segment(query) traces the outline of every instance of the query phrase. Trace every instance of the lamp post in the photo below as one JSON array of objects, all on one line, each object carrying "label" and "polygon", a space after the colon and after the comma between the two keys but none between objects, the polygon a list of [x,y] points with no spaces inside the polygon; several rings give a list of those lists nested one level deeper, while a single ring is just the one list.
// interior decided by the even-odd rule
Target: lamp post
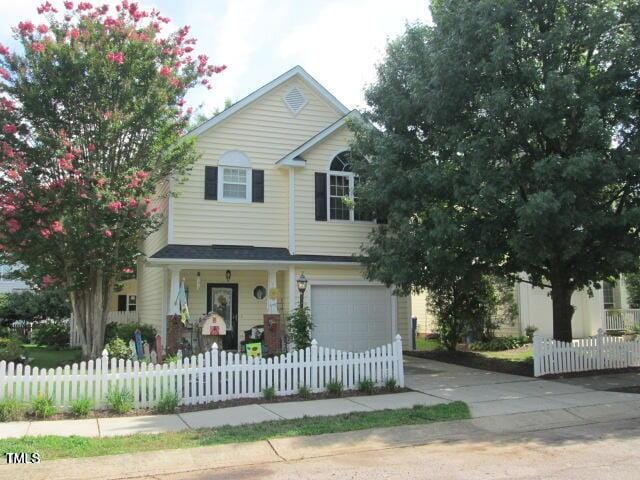
[{"label": "lamp post", "polygon": [[304,294],[305,291],[307,287],[308,282],[303,272],[297,280],[297,286],[300,293],[300,306],[301,310],[303,308]]}]

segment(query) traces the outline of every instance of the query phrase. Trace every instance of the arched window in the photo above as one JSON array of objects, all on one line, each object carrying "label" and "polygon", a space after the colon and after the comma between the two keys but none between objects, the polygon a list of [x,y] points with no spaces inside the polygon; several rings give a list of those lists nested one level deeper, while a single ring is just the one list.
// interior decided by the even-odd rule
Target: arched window
[{"label": "arched window", "polygon": [[[363,221],[370,221],[371,217],[358,210],[355,194],[358,179],[352,171],[351,160],[351,153],[348,151],[344,151],[337,154],[330,163],[329,173],[327,176],[329,196],[327,195],[329,216],[330,220]],[[356,208],[352,208],[349,204],[345,202],[345,199],[350,200],[352,205],[356,203]]]}]

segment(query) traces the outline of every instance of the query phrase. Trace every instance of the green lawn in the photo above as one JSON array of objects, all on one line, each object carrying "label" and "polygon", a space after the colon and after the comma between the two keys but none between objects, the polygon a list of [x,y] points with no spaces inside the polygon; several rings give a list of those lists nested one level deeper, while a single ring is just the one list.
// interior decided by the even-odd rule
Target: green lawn
[{"label": "green lawn", "polygon": [[31,367],[46,368],[54,368],[81,361],[81,350],[74,348],[57,350],[47,347],[39,346],[31,344],[24,344],[25,352],[26,356],[32,359],[29,364]]},{"label": "green lawn", "polygon": [[416,338],[416,349],[422,351],[432,351],[438,349],[440,346],[440,341],[437,339],[430,339]]},{"label": "green lawn", "polygon": [[488,358],[493,358],[511,361],[514,362],[521,362],[532,361],[533,355],[533,349],[531,344],[529,344],[518,348],[509,350],[499,351],[477,351],[473,352]]},{"label": "green lawn", "polygon": [[249,442],[273,438],[297,436],[305,436],[352,431],[373,428],[432,423],[433,422],[466,419],[470,418],[468,406],[462,402],[429,406],[417,406],[407,409],[360,412],[328,417],[309,417],[291,420],[271,421],[252,425],[234,426],[226,426],[214,429],[191,430],[158,434],[139,434],[130,436],[97,438],[75,437],[59,437],[55,436],[0,440],[0,453],[11,452],[39,452],[41,459],[88,457],[168,449],[177,449],[230,443]]}]

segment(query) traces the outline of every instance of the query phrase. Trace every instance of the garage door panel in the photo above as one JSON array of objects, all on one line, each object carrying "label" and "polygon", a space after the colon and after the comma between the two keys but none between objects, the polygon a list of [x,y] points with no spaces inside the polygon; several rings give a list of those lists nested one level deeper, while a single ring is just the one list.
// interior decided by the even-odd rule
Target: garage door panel
[{"label": "garage door panel", "polygon": [[391,297],[388,289],[380,286],[312,285],[311,290],[311,305],[314,324],[314,336],[320,345],[350,351],[363,351],[391,341]]}]

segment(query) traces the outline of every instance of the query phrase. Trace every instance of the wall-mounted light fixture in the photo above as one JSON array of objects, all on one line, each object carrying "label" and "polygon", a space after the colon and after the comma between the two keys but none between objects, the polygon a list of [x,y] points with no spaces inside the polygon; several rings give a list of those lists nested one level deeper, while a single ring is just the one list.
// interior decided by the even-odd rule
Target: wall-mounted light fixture
[{"label": "wall-mounted light fixture", "polygon": [[196,287],[198,291],[200,290],[201,282],[201,275],[199,270],[197,273],[196,283]]},{"label": "wall-mounted light fixture", "polygon": [[226,281],[229,282],[231,278],[231,272],[230,270],[226,270],[225,275]]}]

